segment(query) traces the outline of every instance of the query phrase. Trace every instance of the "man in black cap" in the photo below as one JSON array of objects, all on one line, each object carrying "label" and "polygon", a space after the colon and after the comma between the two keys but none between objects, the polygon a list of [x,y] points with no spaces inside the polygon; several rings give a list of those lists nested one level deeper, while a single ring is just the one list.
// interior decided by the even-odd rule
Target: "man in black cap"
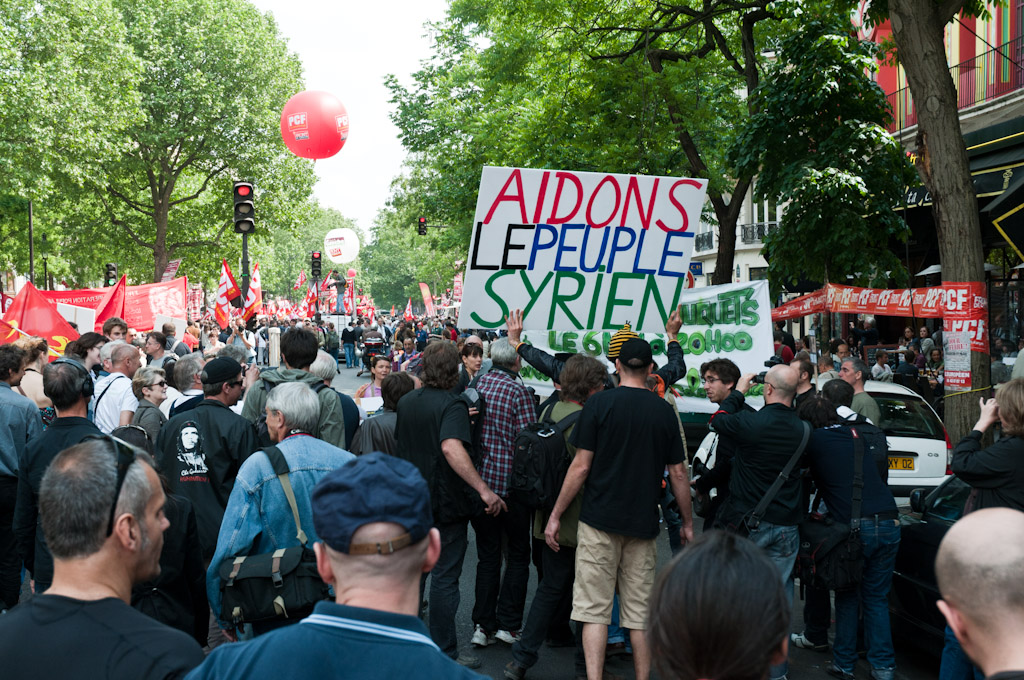
[{"label": "man in black cap", "polygon": [[667,466],[672,490],[678,500],[683,522],[679,537],[684,544],[693,538],[690,491],[677,419],[670,404],[645,386],[654,364],[650,344],[638,337],[623,342],[615,363],[620,380],[618,388],[594,394],[587,400],[570,440],[577,450],[545,529],[546,543],[557,553],[561,517],[583,487],[583,503],[579,518],[572,619],[583,623],[583,641],[588,677],[592,680],[602,678],[607,636],[616,589],[619,595],[621,626],[630,630],[636,678],[646,680],[650,670],[650,657],[645,636],[647,610],[654,581],[662,476]]},{"label": "man in black cap", "polygon": [[335,678],[483,678],[444,655],[431,639],[426,627],[417,617],[420,604],[420,576],[430,571],[441,553],[440,533],[432,525],[431,501],[426,481],[412,463],[377,452],[358,457],[325,477],[314,489],[312,499],[313,523],[319,542],[314,544],[319,572],[324,581],[334,587],[335,601],[318,603],[313,614],[295,625],[266,634],[249,642],[223,646],[214,651],[189,678],[271,678],[313,676],[328,668]]},{"label": "man in black cap", "polygon": [[255,428],[251,422],[233,412],[230,407],[237,403],[242,393],[243,379],[241,364],[229,357],[218,357],[205,364],[201,376],[205,399],[192,410],[176,415],[161,427],[157,440],[158,466],[174,493],[187,497],[195,507],[199,536],[204,559],[208,563],[215,552],[221,521],[238,471],[243,461],[258,448]]}]

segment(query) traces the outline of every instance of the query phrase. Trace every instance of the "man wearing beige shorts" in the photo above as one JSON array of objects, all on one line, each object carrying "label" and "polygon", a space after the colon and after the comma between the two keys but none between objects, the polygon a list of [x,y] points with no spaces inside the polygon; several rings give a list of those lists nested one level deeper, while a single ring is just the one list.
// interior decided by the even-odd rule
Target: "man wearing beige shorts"
[{"label": "man wearing beige shorts", "polygon": [[624,343],[615,364],[620,377],[620,387],[595,394],[586,403],[570,441],[578,449],[545,530],[546,542],[552,550],[559,551],[557,539],[562,514],[583,486],[583,503],[580,515],[572,619],[583,624],[583,641],[588,680],[601,680],[614,594],[618,588],[621,626],[630,629],[636,679],[647,680],[650,670],[650,656],[644,633],[646,629],[646,614],[654,581],[662,475],[668,466],[672,490],[679,502],[683,525],[679,533],[684,544],[693,538],[689,482],[684,465],[685,455],[675,414],[664,398],[646,388],[646,379],[654,367],[650,344],[637,337]]}]

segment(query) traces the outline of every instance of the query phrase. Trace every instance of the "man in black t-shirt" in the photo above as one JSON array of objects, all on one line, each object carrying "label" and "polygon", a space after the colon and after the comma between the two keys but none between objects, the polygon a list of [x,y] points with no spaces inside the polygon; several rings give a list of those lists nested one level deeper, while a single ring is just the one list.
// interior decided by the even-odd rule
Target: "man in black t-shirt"
[{"label": "man in black t-shirt", "polygon": [[52,587],[0,617],[0,656],[3,660],[5,677],[45,680],[70,677],[136,680],[179,678],[203,661],[202,649],[190,636],[156,621],[129,607],[132,586],[159,575],[163,533],[169,524],[164,514],[165,497],[151,458],[138,449],[109,438],[82,442],[58,454],[42,478],[39,501],[42,526],[55,562]]},{"label": "man in black t-shirt", "polygon": [[395,456],[413,462],[427,481],[430,492],[434,523],[440,532],[442,553],[431,573],[429,621],[431,636],[444,653],[467,667],[476,668],[482,664],[479,658],[458,651],[455,619],[460,599],[459,579],[468,542],[468,520],[481,510],[495,516],[507,507],[481,478],[469,453],[472,442],[467,402],[450,392],[458,383],[459,354],[454,344],[446,341],[430,343],[423,355],[423,387],[407,394],[397,403],[396,444]]},{"label": "man in black t-shirt", "polygon": [[650,343],[636,337],[623,343],[615,363],[620,377],[619,387],[593,395],[587,401],[569,442],[578,448],[544,532],[548,547],[557,552],[561,516],[583,486],[583,502],[580,515],[572,619],[583,623],[583,640],[588,677],[602,678],[607,636],[616,588],[619,594],[620,626],[630,629],[636,678],[649,677],[650,657],[645,636],[647,611],[654,580],[662,478],[665,466],[684,521],[680,533],[683,544],[693,538],[690,490],[677,418],[668,402],[646,388],[646,379],[652,373],[653,359]]}]

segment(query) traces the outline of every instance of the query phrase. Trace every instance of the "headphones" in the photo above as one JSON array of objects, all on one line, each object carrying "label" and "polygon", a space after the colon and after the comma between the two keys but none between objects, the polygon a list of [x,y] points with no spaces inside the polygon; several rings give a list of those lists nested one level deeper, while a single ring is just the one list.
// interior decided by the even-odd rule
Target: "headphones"
[{"label": "headphones", "polygon": [[89,399],[94,393],[94,382],[91,374],[85,366],[77,360],[66,357],[62,357],[55,360],[52,364],[66,364],[75,366],[83,375],[80,382],[76,388],[84,398]]}]

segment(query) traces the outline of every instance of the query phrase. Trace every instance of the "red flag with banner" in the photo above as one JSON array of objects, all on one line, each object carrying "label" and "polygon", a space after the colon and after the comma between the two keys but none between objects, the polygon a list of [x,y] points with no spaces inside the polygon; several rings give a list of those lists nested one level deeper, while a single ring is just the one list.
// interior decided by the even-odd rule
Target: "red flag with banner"
[{"label": "red flag with banner", "polygon": [[412,321],[414,317],[413,316],[411,301],[411,296],[408,301],[407,306],[404,313],[404,320],[408,321]]},{"label": "red flag with banner", "polygon": [[261,281],[259,271],[259,264],[255,263],[247,296],[245,301],[243,317],[247,321],[262,311],[262,302]]},{"label": "red flag with banner", "polygon": [[304,270],[302,270],[296,282],[293,287],[293,290],[299,290],[302,285],[306,283],[307,279]]},{"label": "red flag with banner", "polygon": [[433,300],[430,291],[429,287],[426,283],[420,282],[419,285],[427,316],[434,316],[435,312]]},{"label": "red flag with banner", "polygon": [[455,275],[452,292],[453,298],[456,301],[461,301],[463,293],[463,277],[461,272]]},{"label": "red flag with banner", "polygon": [[126,275],[122,275],[117,284],[109,289],[107,296],[102,300],[96,308],[95,327],[94,331],[101,334],[103,323],[108,319],[114,317],[125,318],[125,307],[127,287],[126,279]]},{"label": "red flag with banner", "polygon": [[44,298],[30,281],[20,291],[3,317],[0,327],[0,344],[6,344],[14,341],[23,336],[37,336],[45,339],[50,349],[51,356],[55,358],[62,355],[68,342],[77,339],[79,335],[58,312],[55,304]]},{"label": "red flag with banner", "polygon": [[241,296],[241,292],[236,284],[226,260],[222,260],[222,270],[219,283],[215,312],[216,318],[221,328],[227,328],[230,321],[230,301]]},{"label": "red flag with banner", "polygon": [[346,314],[351,315],[355,314],[356,310],[355,305],[355,296],[354,291],[355,287],[354,282],[354,278],[350,277],[346,279],[346,285],[343,302],[344,309]]}]

